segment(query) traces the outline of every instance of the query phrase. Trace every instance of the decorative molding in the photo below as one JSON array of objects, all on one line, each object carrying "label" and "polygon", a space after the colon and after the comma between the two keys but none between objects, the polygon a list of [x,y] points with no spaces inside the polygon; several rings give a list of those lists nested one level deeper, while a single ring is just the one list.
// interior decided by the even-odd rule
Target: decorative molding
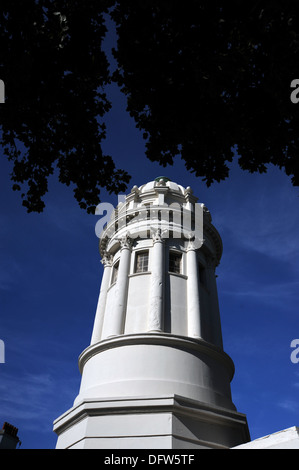
[{"label": "decorative molding", "polygon": [[[172,413],[184,417],[193,419],[202,426],[205,422],[209,426],[219,424],[226,427],[232,426],[240,430],[244,442],[250,441],[250,437],[247,427],[247,423],[246,416],[234,410],[227,409],[213,405],[209,405],[202,402],[190,399],[173,394],[174,395],[152,396],[128,398],[85,399],[54,421],[54,431],[59,434],[68,430],[81,421],[90,417],[94,418],[109,414],[119,414],[128,415],[144,413],[146,414],[163,413]],[[195,443],[218,449],[226,449],[228,447],[215,442],[211,442],[207,440],[188,437],[189,442]]]},{"label": "decorative molding", "polygon": [[137,277],[139,276],[150,275],[152,274],[151,271],[145,271],[143,272],[133,273],[128,275],[129,278]]},{"label": "decorative molding", "polygon": [[185,190],[184,194],[185,200],[186,202],[190,202],[190,203],[198,201],[197,200],[197,198],[193,196],[193,191],[189,185]]},{"label": "decorative molding", "polygon": [[106,350],[123,346],[140,344],[141,345],[147,344],[158,345],[162,345],[166,347],[175,347],[192,351],[196,351],[214,359],[215,360],[221,363],[226,367],[230,382],[232,379],[235,371],[234,364],[231,358],[219,347],[200,338],[192,338],[185,336],[181,336],[163,332],[159,333],[149,332],[148,333],[132,334],[119,335],[104,339],[97,343],[86,348],[79,357],[79,369],[81,374],[87,361],[92,357]]},{"label": "decorative molding", "polygon": [[167,271],[168,275],[177,277],[187,280],[188,278],[189,277],[185,274],[179,273],[170,272],[172,271]]}]

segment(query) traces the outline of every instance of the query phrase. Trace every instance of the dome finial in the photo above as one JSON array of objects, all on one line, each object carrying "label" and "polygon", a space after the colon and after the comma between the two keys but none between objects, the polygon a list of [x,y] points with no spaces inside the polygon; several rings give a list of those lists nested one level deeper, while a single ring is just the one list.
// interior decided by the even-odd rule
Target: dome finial
[{"label": "dome finial", "polygon": [[160,182],[162,179],[162,181],[166,183],[166,182],[171,181],[168,177],[164,176],[160,176],[154,179],[156,180],[153,181]]},{"label": "dome finial", "polygon": [[155,181],[155,186],[164,186],[162,187],[166,186],[166,183],[170,181],[170,179],[164,176],[160,176],[156,178],[155,177],[154,183]]}]

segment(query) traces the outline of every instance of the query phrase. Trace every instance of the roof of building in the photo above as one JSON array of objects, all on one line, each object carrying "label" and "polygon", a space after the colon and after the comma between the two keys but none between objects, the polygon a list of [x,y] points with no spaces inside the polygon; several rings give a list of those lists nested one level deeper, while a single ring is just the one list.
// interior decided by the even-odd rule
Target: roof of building
[{"label": "roof of building", "polygon": [[159,187],[163,186],[167,187],[173,191],[176,191],[182,194],[185,194],[186,188],[174,182],[173,182],[168,178],[164,176],[160,176],[156,178],[155,179],[155,180],[149,182],[142,185],[138,188],[140,192],[141,193],[142,193],[153,190],[155,187]]}]

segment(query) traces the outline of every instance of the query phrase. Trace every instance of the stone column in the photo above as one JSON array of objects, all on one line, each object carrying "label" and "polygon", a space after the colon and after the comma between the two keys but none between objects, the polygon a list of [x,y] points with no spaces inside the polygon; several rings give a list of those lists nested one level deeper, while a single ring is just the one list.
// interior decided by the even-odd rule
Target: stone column
[{"label": "stone column", "polygon": [[91,345],[96,343],[101,340],[102,330],[105,312],[106,301],[107,297],[107,292],[109,285],[111,275],[112,263],[112,256],[106,252],[101,261],[104,267],[104,269],[100,291],[96,313],[94,325],[91,340]]},{"label": "stone column", "polygon": [[211,257],[207,259],[206,275],[207,283],[207,288],[209,292],[210,304],[210,312],[212,337],[211,340],[213,343],[223,349],[223,344],[221,326],[217,288],[215,270],[215,259]]},{"label": "stone column", "polygon": [[187,284],[187,329],[189,338],[190,337],[202,338],[201,325],[200,298],[199,283],[199,278],[198,263],[196,251],[194,244],[194,242],[190,240],[187,249],[187,277],[188,275]]},{"label": "stone column", "polygon": [[162,238],[161,231],[159,228],[153,236],[153,247],[151,250],[151,277],[150,296],[148,318],[148,331],[157,332],[161,332],[163,328],[164,288],[164,278],[165,274],[164,263],[164,241]]},{"label": "stone column", "polygon": [[106,337],[123,334],[124,328],[127,299],[128,281],[129,270],[130,268],[131,252],[133,240],[127,234],[120,240],[121,250],[120,258],[117,279],[115,289],[115,302],[113,307],[113,311],[107,313],[110,317],[108,333],[106,331]]}]

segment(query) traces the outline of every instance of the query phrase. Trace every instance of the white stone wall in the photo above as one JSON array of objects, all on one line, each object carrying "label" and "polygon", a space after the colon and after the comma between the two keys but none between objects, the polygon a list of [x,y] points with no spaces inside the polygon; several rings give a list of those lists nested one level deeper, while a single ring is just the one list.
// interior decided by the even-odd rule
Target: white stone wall
[{"label": "white stone wall", "polygon": [[299,449],[299,428],[295,426],[292,427],[263,437],[262,437],[244,444],[242,444],[233,448],[238,450],[245,449],[243,450],[250,449]]},{"label": "white stone wall", "polygon": [[124,334],[143,333],[147,331],[148,309],[150,290],[150,271],[146,273],[132,274],[129,279],[129,283],[126,316]]}]

